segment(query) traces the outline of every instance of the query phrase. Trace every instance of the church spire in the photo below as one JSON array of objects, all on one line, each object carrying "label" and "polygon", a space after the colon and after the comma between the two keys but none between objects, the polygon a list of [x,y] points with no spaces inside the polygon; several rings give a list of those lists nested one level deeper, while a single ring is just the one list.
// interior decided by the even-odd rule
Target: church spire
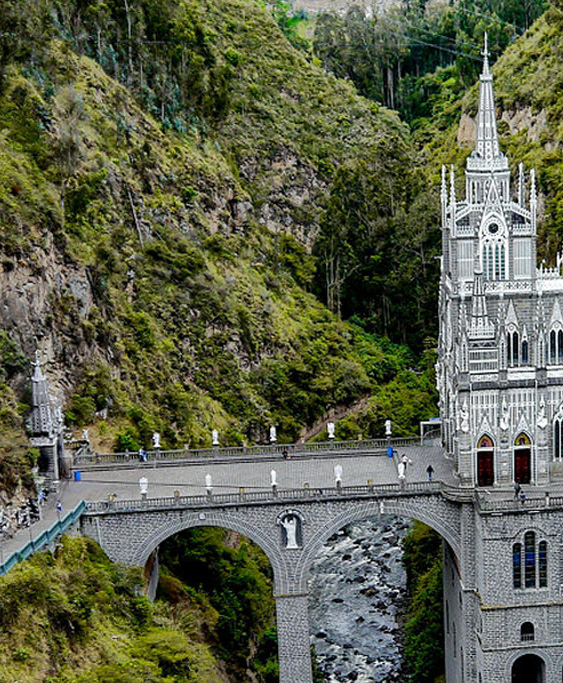
[{"label": "church spire", "polygon": [[52,405],[48,390],[46,378],[42,370],[40,360],[39,351],[36,351],[36,356],[35,363],[31,363],[34,367],[34,372],[32,378],[32,398],[31,431],[33,437],[52,437],[55,430],[54,425]]},{"label": "church spire", "polygon": [[480,85],[479,106],[477,122],[477,135],[475,152],[480,159],[491,162],[501,156],[498,139],[493,90],[493,78],[490,71],[488,57],[489,57],[487,33],[485,36],[485,43],[483,53],[483,69],[480,78]]}]

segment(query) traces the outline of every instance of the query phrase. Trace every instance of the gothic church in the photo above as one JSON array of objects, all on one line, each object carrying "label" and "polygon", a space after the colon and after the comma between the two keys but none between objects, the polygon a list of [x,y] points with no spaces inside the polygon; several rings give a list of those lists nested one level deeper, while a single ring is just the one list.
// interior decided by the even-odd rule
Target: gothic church
[{"label": "gothic church", "polygon": [[563,278],[561,274],[562,257],[553,269],[536,266],[537,196],[534,170],[527,176],[520,164],[516,188],[512,186],[508,160],[499,147],[493,93],[493,82],[485,49],[483,70],[481,74],[476,144],[466,163],[464,199],[457,199],[455,176],[452,168],[448,185],[446,169],[442,169],[441,195],[443,248],[440,290],[440,342],[437,368],[444,446],[453,457],[461,485],[486,487],[498,485],[547,483],[563,459]]}]

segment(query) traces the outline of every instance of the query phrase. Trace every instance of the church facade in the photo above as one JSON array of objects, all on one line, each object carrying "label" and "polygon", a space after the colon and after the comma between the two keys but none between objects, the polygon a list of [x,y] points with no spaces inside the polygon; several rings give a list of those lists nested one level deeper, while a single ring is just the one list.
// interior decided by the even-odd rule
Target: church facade
[{"label": "church facade", "polygon": [[[459,198],[454,171],[443,169],[441,195],[443,248],[439,302],[440,332],[437,370],[443,445],[453,461],[461,489],[466,488],[474,504],[463,512],[462,522],[467,534],[458,558],[446,543],[444,554],[444,619],[447,683],[561,683],[563,672],[563,546],[561,542],[562,510],[556,485],[563,461],[563,260],[560,256],[554,269],[537,265],[537,194],[534,170],[527,175],[521,165],[513,183],[508,160],[499,147],[491,74],[485,49],[480,85],[475,148],[466,161],[464,198]],[[521,491],[536,501],[533,506],[518,497]]]},{"label": "church facade", "polygon": [[563,459],[563,283],[561,257],[554,269],[536,265],[537,213],[537,194],[534,170],[526,175],[521,164],[516,182],[512,183],[508,160],[499,147],[493,93],[493,81],[486,55],[481,77],[475,148],[467,160],[465,174],[465,198],[457,199],[455,174],[443,168],[441,196],[443,249],[440,290],[440,338],[437,368],[444,446],[454,459],[461,485],[483,487],[514,484],[544,484],[550,480],[550,470],[557,470]]}]

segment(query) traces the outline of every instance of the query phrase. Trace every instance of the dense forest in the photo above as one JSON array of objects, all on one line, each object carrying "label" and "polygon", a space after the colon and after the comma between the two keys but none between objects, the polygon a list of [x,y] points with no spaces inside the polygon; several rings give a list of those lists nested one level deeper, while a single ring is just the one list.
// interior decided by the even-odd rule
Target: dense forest
[{"label": "dense forest", "polygon": [[[247,0],[1,0],[0,27],[0,468],[4,494],[34,486],[30,474],[37,453],[26,447],[25,416],[29,408],[29,361],[38,347],[70,428],[88,427],[95,449],[137,449],[159,430],[164,447],[209,445],[212,427],[219,429],[222,443],[262,442],[274,423],[281,441],[294,441],[333,407],[349,412],[336,426],[339,438],[381,435],[385,418],[392,418],[396,435],[415,434],[418,422],[437,412],[433,378],[439,245],[439,164],[462,166],[471,147],[481,49],[486,30],[493,61],[501,143],[513,163],[538,168],[541,215],[539,246],[542,257],[552,262],[563,238],[563,160],[561,149],[563,6],[560,2],[400,2],[385,14],[369,16],[353,6],[344,16],[292,17],[282,2],[271,9]],[[8,680],[65,682],[243,680],[248,667],[261,683],[277,680],[269,566],[252,545],[216,529],[175,538],[164,550],[161,598],[153,608],[137,594],[141,575],[112,566],[91,542],[66,538],[58,550],[20,566],[0,582],[0,619],[10,637],[0,655],[0,671]],[[439,673],[439,541],[416,525],[405,550],[413,602],[406,633],[412,681],[430,683]],[[37,648],[27,627],[32,612],[41,624],[41,646]],[[204,570],[211,562],[219,575]]]}]

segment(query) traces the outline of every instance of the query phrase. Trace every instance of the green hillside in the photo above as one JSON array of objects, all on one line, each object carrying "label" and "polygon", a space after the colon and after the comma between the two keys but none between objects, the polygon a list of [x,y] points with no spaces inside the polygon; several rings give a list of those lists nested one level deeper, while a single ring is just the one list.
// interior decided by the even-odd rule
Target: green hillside
[{"label": "green hillside", "polygon": [[[329,76],[290,45],[266,10],[251,2],[220,0],[209,2],[138,2],[127,16],[122,3],[66,2],[8,3],[0,31],[10,30],[16,39],[2,42],[0,108],[0,278],[5,302],[0,322],[21,353],[30,358],[37,343],[49,361],[47,370],[66,399],[67,421],[77,426],[97,424],[90,432],[97,448],[135,448],[148,441],[152,431],[162,432],[164,446],[209,444],[211,427],[218,428],[225,443],[264,439],[269,423],[278,424],[281,438],[291,439],[333,405],[349,405],[415,363],[408,352],[338,320],[314,297],[315,271],[324,274],[323,255],[314,259],[309,249],[316,235],[328,225],[342,195],[341,174],[375,181],[395,203],[392,212],[383,200],[370,210],[370,221],[397,228],[418,183],[414,149],[396,115],[358,97],[352,86]],[[346,276],[346,239],[327,247],[340,292]],[[389,332],[389,311],[385,327],[372,318],[366,328],[379,335]],[[399,294],[402,285],[393,274],[389,259],[383,269]],[[429,397],[414,421],[435,411]],[[411,419],[400,421],[399,432],[414,429]],[[20,387],[26,378],[20,372],[14,382]],[[16,303],[25,288],[26,305]],[[378,430],[385,416],[376,412]],[[107,420],[95,417],[107,408]]]},{"label": "green hillside", "polygon": [[[246,668],[252,669],[261,683],[273,683],[277,665],[270,641],[273,610],[269,567],[263,554],[243,538],[233,547],[224,546],[225,532],[217,528],[187,534],[201,563],[214,563],[221,578],[208,592],[206,586],[184,583],[166,571],[161,578],[159,599],[153,604],[138,594],[144,582],[140,569],[113,565],[95,543],[88,539],[64,537],[54,554],[42,553],[18,565],[6,576],[0,577],[0,620],[3,636],[0,646],[0,680],[24,683],[134,683],[224,683],[247,680]],[[166,553],[173,558],[173,547]]]}]

